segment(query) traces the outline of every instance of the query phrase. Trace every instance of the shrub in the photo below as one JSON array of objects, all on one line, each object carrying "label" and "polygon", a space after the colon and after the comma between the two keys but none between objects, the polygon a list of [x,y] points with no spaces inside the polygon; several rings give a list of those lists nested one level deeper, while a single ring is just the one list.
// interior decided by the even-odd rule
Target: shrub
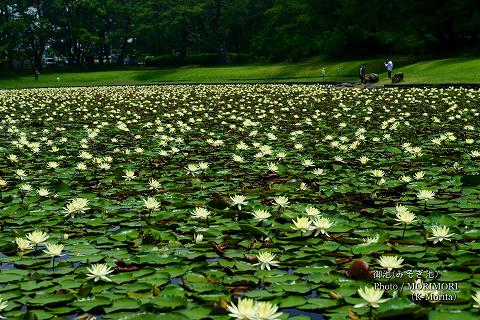
[{"label": "shrub", "polygon": [[187,56],[186,58],[182,63],[182,65],[193,65],[210,66],[219,65],[221,62],[220,56],[217,54],[205,53],[201,53],[203,54],[192,54]]},{"label": "shrub", "polygon": [[231,53],[229,54],[230,58],[230,63],[235,65],[239,65],[251,63],[255,61],[255,60],[251,55],[243,53]]},{"label": "shrub", "polygon": [[[189,65],[212,66],[221,65],[222,61],[221,57],[217,54],[211,53],[204,53],[200,54],[192,54],[187,56],[183,61],[177,56],[168,55],[156,56],[147,56],[144,60],[145,66],[152,67],[171,67],[183,65]],[[250,63],[254,61],[254,58],[250,55],[242,53],[229,53],[230,63],[234,65],[240,65]]]},{"label": "shrub", "polygon": [[167,67],[176,66],[180,64],[178,58],[174,56],[170,55],[163,55],[161,56],[149,56],[145,58],[145,66],[162,67]]}]

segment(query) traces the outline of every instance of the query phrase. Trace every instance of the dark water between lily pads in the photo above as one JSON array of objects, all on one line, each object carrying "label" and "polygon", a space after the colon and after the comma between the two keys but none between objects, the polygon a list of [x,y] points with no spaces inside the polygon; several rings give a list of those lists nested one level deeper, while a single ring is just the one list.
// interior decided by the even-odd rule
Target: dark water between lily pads
[{"label": "dark water between lily pads", "polygon": [[317,313],[309,312],[296,309],[280,309],[279,312],[281,312],[289,314],[290,317],[299,316],[306,316],[310,317],[311,320],[323,320],[325,319],[321,314]]},{"label": "dark water between lily pads", "polygon": [[[4,262],[6,263],[0,263],[0,270],[5,270],[12,269],[14,268],[14,264],[12,263]],[[1,251],[0,254],[0,258],[4,258],[8,256],[4,255]]]},{"label": "dark water between lily pads", "polygon": [[173,277],[175,278],[171,278],[170,281],[171,284],[178,284],[182,282],[182,281],[181,277]]},{"label": "dark water between lily pads", "polygon": [[12,263],[1,263],[0,266],[0,270],[5,270],[12,269],[14,268],[14,264]]}]

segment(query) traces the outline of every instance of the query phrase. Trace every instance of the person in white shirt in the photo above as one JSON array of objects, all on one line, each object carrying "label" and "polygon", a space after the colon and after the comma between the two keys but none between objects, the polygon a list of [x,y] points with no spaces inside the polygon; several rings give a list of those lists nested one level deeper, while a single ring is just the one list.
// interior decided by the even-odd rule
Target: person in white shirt
[{"label": "person in white shirt", "polygon": [[384,64],[387,69],[388,75],[388,76],[391,80],[391,75],[393,68],[393,63],[391,59],[389,57],[386,62]]}]

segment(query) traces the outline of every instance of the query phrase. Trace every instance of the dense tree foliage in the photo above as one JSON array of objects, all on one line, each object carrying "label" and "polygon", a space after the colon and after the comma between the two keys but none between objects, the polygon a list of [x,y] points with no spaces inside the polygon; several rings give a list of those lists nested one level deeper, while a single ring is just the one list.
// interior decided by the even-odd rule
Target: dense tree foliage
[{"label": "dense tree foliage", "polygon": [[128,56],[151,56],[172,55],[179,61],[185,60],[189,55],[209,53],[218,56],[219,62],[230,63],[231,53],[244,53],[252,57],[272,60],[299,59],[319,54],[339,57],[401,53],[442,53],[480,47],[480,7],[477,0],[257,0],[4,0],[0,0],[0,60],[3,69],[12,69],[16,61],[29,61],[31,66],[41,66],[43,57],[63,57],[72,65],[88,63],[123,63]]}]

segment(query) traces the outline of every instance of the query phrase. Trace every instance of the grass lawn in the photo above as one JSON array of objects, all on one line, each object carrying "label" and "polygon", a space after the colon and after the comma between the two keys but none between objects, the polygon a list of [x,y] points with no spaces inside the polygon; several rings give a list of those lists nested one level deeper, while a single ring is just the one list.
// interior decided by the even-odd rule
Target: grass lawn
[{"label": "grass lawn", "polygon": [[458,83],[462,82],[469,83],[480,83],[480,58],[470,58],[454,58],[428,61],[407,65],[396,70],[405,73],[405,83]]},{"label": "grass lawn", "polygon": [[[319,58],[300,63],[284,63],[264,65],[256,64],[241,66],[219,67],[201,67],[191,66],[176,68],[168,68],[158,69],[141,67],[122,70],[108,71],[52,73],[46,72],[41,75],[39,80],[35,81],[32,76],[19,76],[0,79],[0,88],[19,88],[57,86],[111,85],[128,85],[174,83],[203,82],[289,82],[296,81],[307,82],[330,81],[334,82],[343,81],[358,81],[357,76],[358,69],[362,63],[367,63],[367,73],[375,72],[380,74],[380,84],[390,83],[385,73],[382,58],[366,60],[338,61],[327,61]],[[416,62],[411,58],[397,57],[394,61],[396,67],[394,71],[405,72],[405,83],[444,83],[457,82],[480,83],[480,58],[456,58]]]}]

